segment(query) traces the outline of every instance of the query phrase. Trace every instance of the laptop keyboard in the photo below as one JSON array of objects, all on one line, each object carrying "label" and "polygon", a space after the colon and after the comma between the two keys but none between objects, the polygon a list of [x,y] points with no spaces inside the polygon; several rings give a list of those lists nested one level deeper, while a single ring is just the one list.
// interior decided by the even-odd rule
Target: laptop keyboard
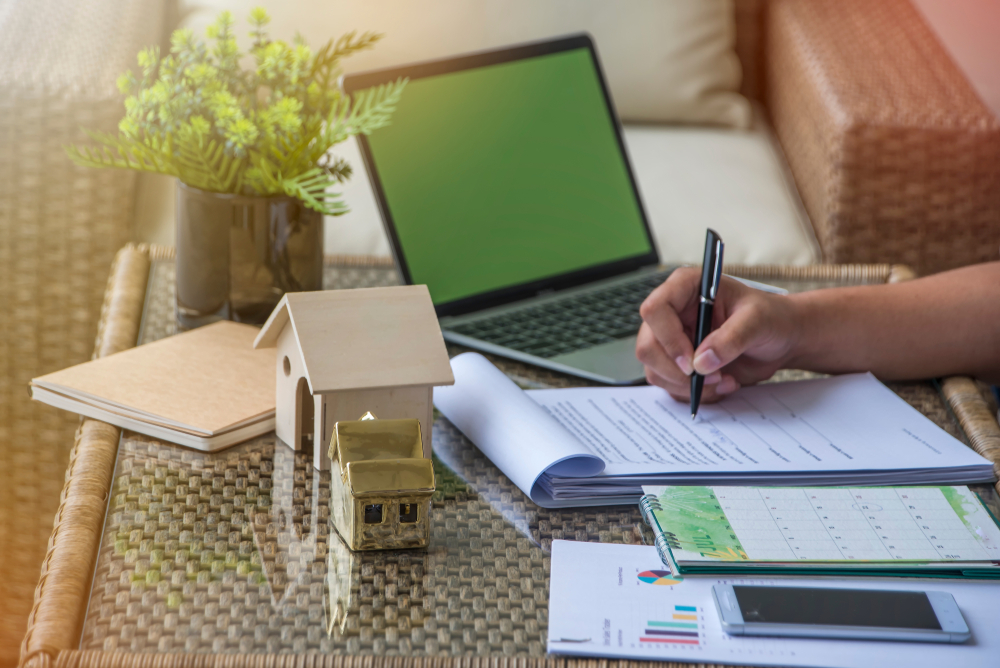
[{"label": "laptop keyboard", "polygon": [[516,310],[449,327],[449,331],[539,357],[548,358],[635,335],[642,323],[639,307],[648,294],[667,278],[669,270],[646,275],[633,281]]}]

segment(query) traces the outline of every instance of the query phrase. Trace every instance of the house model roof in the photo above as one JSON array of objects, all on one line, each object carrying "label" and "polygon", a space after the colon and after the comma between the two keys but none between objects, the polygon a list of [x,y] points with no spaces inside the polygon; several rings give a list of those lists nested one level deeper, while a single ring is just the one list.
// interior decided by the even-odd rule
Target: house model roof
[{"label": "house model roof", "polygon": [[383,420],[376,419],[364,420],[343,421],[336,424],[332,441],[330,457],[337,463],[342,480],[346,482],[355,496],[368,496],[402,492],[432,494],[435,488],[435,481],[432,460],[423,456],[420,424],[417,419]]},{"label": "house model roof", "polygon": [[254,342],[254,348],[275,347],[280,334],[286,326],[291,326],[303,357],[308,384],[313,394],[355,389],[450,385],[454,379],[434,308],[425,285],[288,293],[282,298]]}]

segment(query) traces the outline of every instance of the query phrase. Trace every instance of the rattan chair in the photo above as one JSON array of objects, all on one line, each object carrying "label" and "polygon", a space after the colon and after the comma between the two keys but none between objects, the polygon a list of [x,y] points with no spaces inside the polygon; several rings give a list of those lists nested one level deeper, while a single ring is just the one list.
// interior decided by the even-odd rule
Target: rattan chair
[{"label": "rattan chair", "polygon": [[909,265],[922,275],[968,264],[1000,259],[1000,120],[984,105],[915,8],[906,0],[773,0],[768,6],[765,53],[767,103],[778,136],[828,263],[889,262]]},{"label": "rattan chair", "polygon": [[65,156],[63,145],[87,140],[80,127],[114,131],[124,109],[114,83],[119,74],[133,65],[138,48],[160,41],[163,9],[160,0],[8,0],[0,10],[0,202],[0,452],[0,666],[16,663],[52,523],[78,418],[30,401],[25,388],[31,378],[90,358],[104,291],[114,253],[129,239],[134,183],[132,174],[76,168]]}]

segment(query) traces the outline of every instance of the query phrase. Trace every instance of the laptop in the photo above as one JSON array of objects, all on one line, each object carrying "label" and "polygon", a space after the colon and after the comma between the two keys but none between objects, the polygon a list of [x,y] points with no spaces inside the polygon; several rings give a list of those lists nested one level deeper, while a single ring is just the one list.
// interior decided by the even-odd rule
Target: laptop
[{"label": "laptop", "polygon": [[584,34],[344,77],[343,88],[349,94],[402,78],[409,80],[389,124],[358,140],[400,276],[408,284],[427,284],[446,341],[603,383],[632,384],[644,381],[644,369],[634,356],[641,301],[670,274],[660,266],[657,252],[592,38]]}]

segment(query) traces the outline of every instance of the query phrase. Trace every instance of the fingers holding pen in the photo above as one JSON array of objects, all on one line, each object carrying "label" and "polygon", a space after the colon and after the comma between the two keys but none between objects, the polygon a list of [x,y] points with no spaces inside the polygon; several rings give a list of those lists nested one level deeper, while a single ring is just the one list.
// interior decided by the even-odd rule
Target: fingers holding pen
[{"label": "fingers holding pen", "polygon": [[[705,402],[715,401],[737,390],[741,385],[731,373],[725,373],[724,365],[711,347],[702,346],[700,354],[695,352],[690,338],[696,317],[700,274],[697,269],[683,268],[677,270],[645,300],[640,309],[644,321],[638,336],[636,352],[638,359],[645,365],[647,381],[668,391],[675,399],[685,401],[690,398],[690,376],[696,369],[705,375],[705,384],[702,397]],[[712,366],[711,370],[701,371],[707,366]]]},{"label": "fingers holding pen", "polygon": [[[675,355],[664,348],[660,341],[654,334],[652,329],[648,323],[644,322],[641,326],[637,337],[636,350],[637,359],[648,369],[668,383],[680,385],[688,382],[691,366],[688,360],[691,353]],[[690,341],[687,345],[690,349]]]},{"label": "fingers holding pen", "polygon": [[708,335],[694,354],[693,365],[696,371],[703,374],[712,373],[733,362],[743,354],[755,339],[759,328],[759,319],[755,308],[745,308],[736,311],[717,328]]},{"label": "fingers holding pen", "polygon": [[[707,377],[714,382],[704,384],[701,402],[706,404],[715,402],[727,397],[741,387],[734,377],[727,374],[721,374],[717,372]],[[647,367],[646,372],[646,378],[649,384],[657,386],[667,391],[673,399],[685,403],[690,400],[690,382],[679,383],[672,383],[657,374]]]},{"label": "fingers holding pen", "polygon": [[[648,323],[643,323],[638,334],[636,353],[638,358],[646,368],[646,378],[649,383],[667,390],[673,397],[688,397],[690,389],[690,376],[686,369],[682,368],[677,359],[672,359],[669,353],[663,348],[658,339],[654,336]],[[708,374],[705,378],[706,388],[714,389],[717,384],[723,384],[720,393],[725,394],[729,386],[738,386],[733,378],[725,376],[719,372]]]},{"label": "fingers holding pen", "polygon": [[693,372],[693,359],[694,349],[685,327],[692,329],[697,308],[698,272],[690,268],[682,268],[673,272],[668,279],[651,293],[640,307],[640,314],[646,327],[665,354],[686,376]]},{"label": "fingers holding pen", "polygon": [[787,298],[759,293],[749,293],[729,306],[725,319],[716,329],[709,334],[694,353],[693,366],[698,373],[712,373],[719,370],[731,374],[743,383],[754,383],[769,377],[781,366],[794,345],[795,329]]}]

